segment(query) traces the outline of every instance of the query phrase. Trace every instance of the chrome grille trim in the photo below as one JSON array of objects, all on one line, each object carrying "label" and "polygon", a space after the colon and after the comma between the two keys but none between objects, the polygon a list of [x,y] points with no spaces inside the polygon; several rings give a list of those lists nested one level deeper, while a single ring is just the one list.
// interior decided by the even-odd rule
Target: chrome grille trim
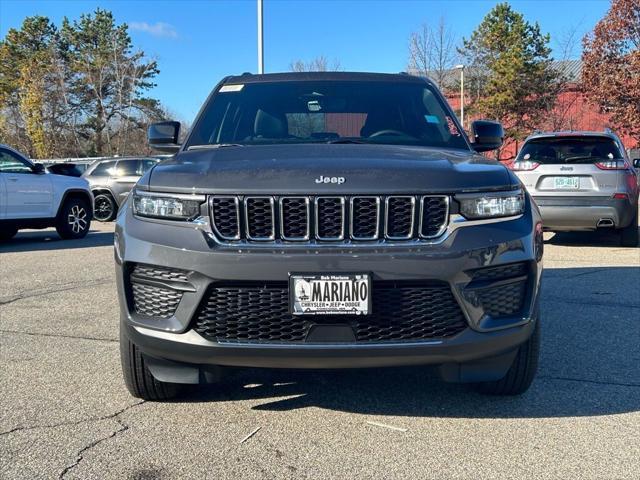
[{"label": "chrome grille trim", "polygon": [[[209,200],[210,209],[212,218],[211,223],[216,234],[222,239],[228,241],[235,241],[240,240],[241,236],[240,208],[240,201],[238,197],[230,195],[222,196],[211,197]],[[236,235],[232,236],[226,236],[221,233],[217,227],[215,219],[215,210],[214,203],[216,199],[226,199],[233,200],[235,205],[235,209],[237,229]]]},{"label": "chrome grille trim", "polygon": [[[276,230],[274,200],[273,196],[248,196],[244,198],[245,234],[248,240],[257,241],[271,241],[275,240],[275,232]],[[249,221],[249,202],[252,200],[268,200],[270,205],[271,217],[271,234],[265,237],[251,236],[251,231]]]},{"label": "chrome grille trim", "polygon": [[[310,239],[311,219],[310,199],[306,196],[288,196],[279,198],[279,213],[280,235],[283,240],[290,241],[307,241]],[[304,200],[306,209],[306,235],[302,237],[290,237],[285,234],[285,225],[284,202],[288,200],[297,200]]]},{"label": "chrome grille trim", "polygon": [[[407,240],[412,238],[413,236],[415,224],[415,205],[416,201],[415,196],[407,195],[399,195],[397,196],[388,196],[385,200],[385,216],[384,227],[385,231],[384,234],[386,239],[393,240]],[[409,232],[407,236],[395,236],[389,235],[389,204],[390,200],[395,199],[404,199],[410,199],[411,203],[411,219],[410,228]]]},{"label": "chrome grille trim", "polygon": [[[247,195],[210,195],[208,199],[211,231],[210,236],[221,243],[252,242],[256,244],[283,243],[310,243],[319,245],[323,243],[338,242],[355,246],[375,242],[391,245],[411,242],[438,243],[445,239],[460,224],[459,215],[451,214],[451,197],[443,194],[427,195],[377,195],[373,194],[351,195]],[[389,204],[398,199],[405,199],[400,205]],[[333,203],[321,209],[324,200],[329,200]],[[363,233],[376,235],[363,237]],[[251,203],[259,199],[259,205]],[[327,223],[323,223],[323,211]],[[357,202],[365,199],[365,203]]]},{"label": "chrome grille trim", "polygon": [[[379,196],[354,196],[350,198],[349,230],[350,234],[350,238],[353,240],[377,240],[380,235],[380,228],[381,202]],[[376,203],[376,219],[375,234],[371,237],[361,237],[354,235],[354,214],[355,210],[354,205],[354,201],[361,199],[374,199]]]},{"label": "chrome grille trim", "polygon": [[[314,204],[315,230],[315,239],[322,241],[337,241],[344,240],[345,236],[345,196],[320,196],[315,198]],[[319,214],[319,203],[323,200],[334,200],[337,199],[340,201],[341,209],[341,232],[339,236],[335,237],[324,237],[320,235]]]},{"label": "chrome grille trim", "polygon": [[[445,195],[428,195],[420,197],[419,220],[418,235],[419,233],[420,238],[427,239],[431,239],[436,238],[442,235],[446,230],[449,224],[450,204],[450,197]],[[436,234],[432,235],[424,235],[423,232],[424,206],[424,201],[429,198],[443,198],[445,202],[445,220]]]}]

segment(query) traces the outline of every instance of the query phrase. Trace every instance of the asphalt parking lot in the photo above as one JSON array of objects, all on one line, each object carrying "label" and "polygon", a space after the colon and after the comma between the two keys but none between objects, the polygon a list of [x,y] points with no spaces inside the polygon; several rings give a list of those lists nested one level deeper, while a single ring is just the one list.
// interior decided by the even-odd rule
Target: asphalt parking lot
[{"label": "asphalt parking lot", "polygon": [[170,404],[142,402],[128,395],[122,382],[118,349],[118,322],[112,254],[112,224],[97,224],[83,241],[60,241],[53,230],[20,233],[13,242],[0,246],[0,478],[217,478],[640,478],[640,249],[618,248],[615,237],[607,234],[547,234],[542,301],[543,333],[541,364],[537,380],[525,395],[515,398],[486,397],[459,385],[447,385],[420,369],[367,370],[334,372],[234,371],[223,386],[198,390]]}]

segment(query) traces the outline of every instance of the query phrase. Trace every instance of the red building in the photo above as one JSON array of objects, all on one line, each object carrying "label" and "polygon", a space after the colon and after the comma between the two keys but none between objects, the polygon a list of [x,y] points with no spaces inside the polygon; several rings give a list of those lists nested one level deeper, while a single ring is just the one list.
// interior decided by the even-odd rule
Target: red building
[{"label": "red building", "polygon": [[[570,61],[554,62],[553,66],[561,72],[566,78],[567,82],[565,87],[559,96],[554,109],[546,122],[538,128],[545,131],[574,130],[602,131],[606,128],[612,128],[609,122],[609,116],[599,112],[598,107],[588,102],[580,87],[582,63],[579,59]],[[500,152],[500,159],[508,161],[514,158],[522,142],[513,141],[506,144]],[[453,109],[459,114],[460,108],[460,91],[453,89],[447,89],[446,97]],[[627,136],[620,135],[625,147],[629,149],[640,147],[637,141]],[[465,106],[471,104],[470,92],[465,92]],[[459,70],[451,70],[451,76],[457,80],[460,75]],[[469,117],[465,116],[465,129],[476,117]]]}]

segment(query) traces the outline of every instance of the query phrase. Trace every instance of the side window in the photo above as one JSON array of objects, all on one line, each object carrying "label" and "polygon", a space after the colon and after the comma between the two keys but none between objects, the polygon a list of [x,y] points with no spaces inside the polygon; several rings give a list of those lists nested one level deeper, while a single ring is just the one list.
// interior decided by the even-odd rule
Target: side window
[{"label": "side window", "polygon": [[140,174],[141,175],[145,173],[155,165],[159,162],[152,160],[142,160],[142,168]]},{"label": "side window", "polygon": [[141,160],[122,160],[118,162],[115,175],[119,177],[124,176],[136,176],[140,175]]},{"label": "side window", "polygon": [[0,150],[0,173],[32,173],[32,169],[30,165],[23,160],[18,157],[10,152],[6,150]]},{"label": "side window", "polygon": [[110,176],[115,174],[115,169],[116,161],[108,161],[99,164],[93,171],[90,175],[93,176]]}]

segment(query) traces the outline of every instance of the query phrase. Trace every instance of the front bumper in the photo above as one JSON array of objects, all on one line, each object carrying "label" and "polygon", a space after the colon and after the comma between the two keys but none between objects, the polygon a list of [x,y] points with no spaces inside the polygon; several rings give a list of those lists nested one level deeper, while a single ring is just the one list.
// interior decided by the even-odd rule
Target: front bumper
[{"label": "front bumper", "polygon": [[633,210],[631,202],[625,199],[615,199],[607,197],[535,197],[534,199],[539,207],[543,221],[544,230],[594,230],[602,225],[602,221],[610,220],[613,225],[607,225],[616,228],[623,228],[629,225],[633,218]]},{"label": "front bumper", "polygon": [[[259,248],[222,246],[211,241],[207,224],[191,225],[141,220],[133,216],[126,202],[116,222],[115,251],[122,335],[138,346],[144,355],[149,357],[152,373],[161,380],[194,383],[203,379],[201,369],[211,366],[290,368],[352,368],[415,365],[441,365],[443,374],[450,380],[472,381],[500,378],[506,373],[517,347],[531,336],[537,314],[537,302],[541,272],[540,254],[537,250],[534,225],[540,220],[531,203],[524,215],[514,220],[459,228],[440,243],[384,246],[376,245],[357,249],[346,245],[325,248],[310,246]],[[200,335],[192,328],[194,315],[210,287],[221,282],[247,281],[286,282],[292,272],[344,273],[369,271],[374,281],[435,281],[448,283],[465,316],[468,327],[452,337],[414,342],[295,344],[234,343],[213,341]],[[132,311],[127,285],[128,265],[138,263],[187,270],[192,290],[185,291],[175,312],[170,318],[161,319],[139,315]],[[523,309],[512,317],[490,318],[465,290],[471,281],[469,270],[512,263],[527,263],[529,275]],[[476,367],[460,368],[471,361]]]}]

